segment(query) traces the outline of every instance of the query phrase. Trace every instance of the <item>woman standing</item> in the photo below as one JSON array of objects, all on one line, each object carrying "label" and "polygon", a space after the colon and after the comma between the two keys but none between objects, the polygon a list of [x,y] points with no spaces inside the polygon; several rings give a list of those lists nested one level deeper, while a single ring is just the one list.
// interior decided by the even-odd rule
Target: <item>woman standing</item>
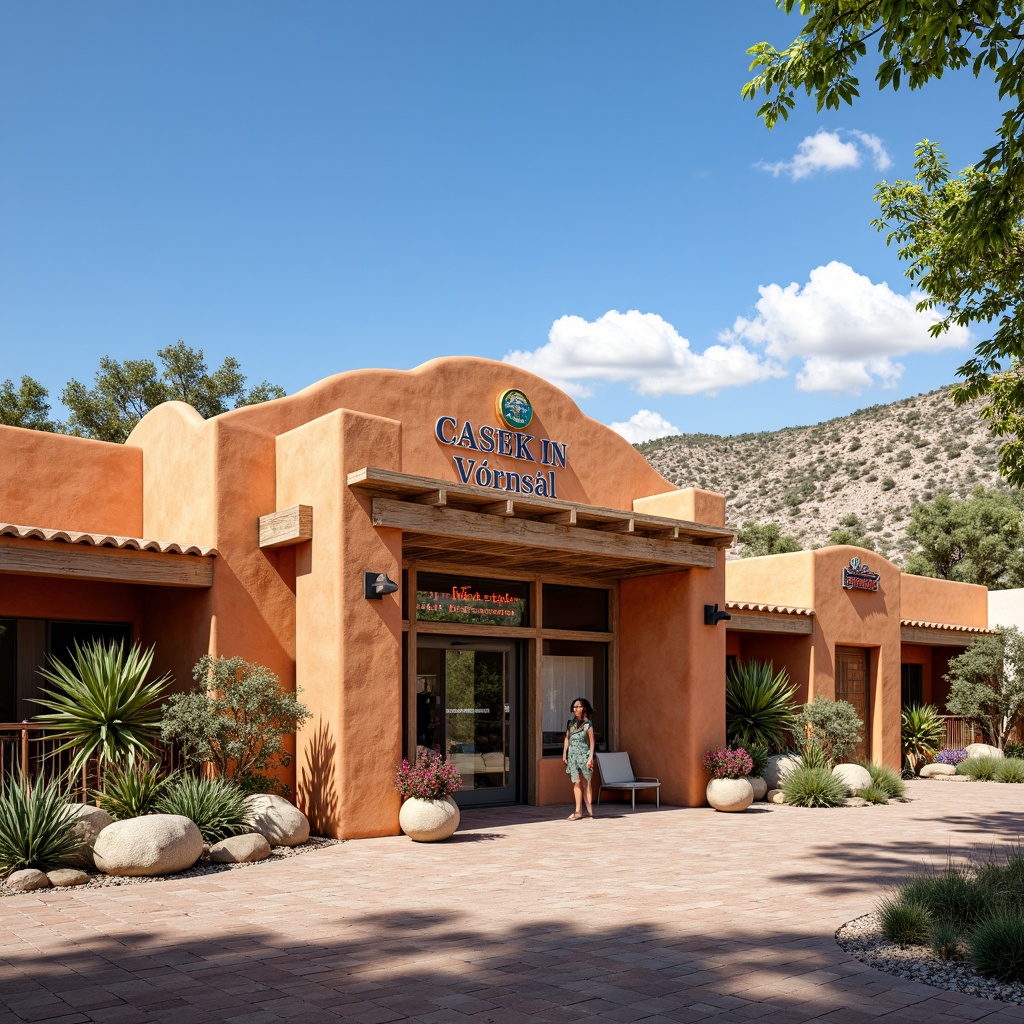
[{"label": "woman standing", "polygon": [[593,708],[587,699],[581,697],[574,700],[572,706],[573,717],[567,723],[563,751],[563,761],[566,765],[566,771],[573,784],[576,810],[568,816],[568,820],[578,820],[583,817],[582,806],[585,800],[587,814],[593,818],[591,781],[593,772],[595,742],[592,719]]}]

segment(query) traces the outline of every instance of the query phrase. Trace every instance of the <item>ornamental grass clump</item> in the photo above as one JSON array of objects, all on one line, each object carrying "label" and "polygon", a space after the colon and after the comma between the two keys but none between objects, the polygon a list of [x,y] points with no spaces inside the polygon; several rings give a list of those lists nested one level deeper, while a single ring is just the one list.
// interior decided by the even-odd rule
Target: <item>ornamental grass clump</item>
[{"label": "ornamental grass clump", "polygon": [[975,781],[993,781],[1002,759],[986,755],[969,757],[955,768],[958,775],[964,775]]},{"label": "ornamental grass clump", "polygon": [[104,775],[102,790],[92,793],[102,808],[116,820],[137,817],[153,813],[155,805],[171,777],[162,774],[162,766],[158,763],[147,765],[131,763],[123,765],[113,764],[109,765]]},{"label": "ornamental grass clump", "polygon": [[703,767],[716,779],[736,779],[745,777],[750,775],[754,765],[753,759],[742,747],[734,749],[727,747],[723,747],[715,750],[706,752],[703,759]]},{"label": "ornamental grass clump", "polygon": [[843,805],[847,796],[846,784],[827,767],[800,765],[791,772],[782,782],[781,787],[786,803],[801,807],[838,807]]},{"label": "ornamental grass clump", "polygon": [[1009,983],[1024,981],[1024,919],[1021,915],[1003,912],[979,925],[970,938],[971,953],[975,966],[981,974],[999,981]]},{"label": "ornamental grass clump", "polygon": [[1024,783],[1024,760],[1013,758],[1005,758],[998,761],[994,776],[995,782],[1018,784]]},{"label": "ornamental grass clump", "polygon": [[157,803],[156,808],[159,813],[181,815],[190,819],[196,824],[205,842],[212,844],[227,838],[252,831],[244,803],[244,794],[238,786],[220,777],[204,778],[191,775],[182,775],[172,780]]},{"label": "ornamental grass clump", "polygon": [[902,799],[906,792],[906,785],[898,772],[887,766],[868,761],[858,761],[871,775],[873,788],[883,791],[889,799]]},{"label": "ornamental grass clump", "polygon": [[888,793],[879,787],[873,785],[858,791],[856,795],[868,802],[874,804],[887,804],[889,799]]},{"label": "ornamental grass clump", "polygon": [[461,788],[462,780],[457,768],[452,762],[444,760],[437,752],[428,750],[420,753],[414,766],[405,758],[396,771],[395,780],[396,790],[403,799],[416,798],[430,801],[443,799],[451,796]]},{"label": "ornamental grass clump", "polygon": [[939,921],[932,926],[930,933],[930,939],[932,951],[940,960],[947,961],[960,959],[963,952],[962,935],[959,929],[949,921]]},{"label": "ornamental grass clump", "polygon": [[879,905],[877,911],[883,933],[890,941],[903,945],[913,945],[922,944],[928,940],[930,929],[930,918],[926,909],[918,903],[908,900],[899,892],[884,899]]},{"label": "ornamental grass clump", "polygon": [[47,871],[64,865],[80,847],[81,841],[75,830],[78,818],[65,793],[54,783],[46,784],[40,776],[30,788],[22,778],[8,777],[0,786],[0,877],[5,878],[14,871],[29,868]]}]

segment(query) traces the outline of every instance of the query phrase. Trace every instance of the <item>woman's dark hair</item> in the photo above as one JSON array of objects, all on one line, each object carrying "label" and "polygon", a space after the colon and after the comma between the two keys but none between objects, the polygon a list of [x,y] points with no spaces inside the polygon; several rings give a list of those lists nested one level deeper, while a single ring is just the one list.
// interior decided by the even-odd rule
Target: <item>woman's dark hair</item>
[{"label": "woman's dark hair", "polygon": [[[594,713],[593,708],[589,701],[584,697],[578,697],[573,699],[571,707],[578,703],[584,706],[584,719],[592,722]],[[570,717],[567,724],[567,729],[571,728],[576,721],[574,712]]]}]

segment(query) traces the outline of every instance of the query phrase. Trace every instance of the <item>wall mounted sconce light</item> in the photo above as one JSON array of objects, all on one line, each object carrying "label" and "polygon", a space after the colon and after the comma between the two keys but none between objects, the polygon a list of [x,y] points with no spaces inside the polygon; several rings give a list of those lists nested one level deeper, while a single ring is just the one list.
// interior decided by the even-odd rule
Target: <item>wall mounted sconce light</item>
[{"label": "wall mounted sconce light", "polygon": [[726,611],[720,611],[717,603],[713,605],[709,604],[704,604],[704,625],[715,626],[721,621],[731,620],[731,614]]},{"label": "wall mounted sconce light", "polygon": [[364,575],[364,598],[374,600],[381,600],[384,595],[397,592],[399,588],[398,584],[389,578],[386,573],[377,573],[366,571]]}]

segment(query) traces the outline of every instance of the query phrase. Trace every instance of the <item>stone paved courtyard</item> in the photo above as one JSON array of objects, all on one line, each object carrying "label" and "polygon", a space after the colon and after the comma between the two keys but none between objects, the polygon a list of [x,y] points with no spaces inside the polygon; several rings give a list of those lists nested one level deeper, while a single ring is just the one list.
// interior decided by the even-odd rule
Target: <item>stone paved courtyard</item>
[{"label": "stone paved courtyard", "polygon": [[417,846],[403,837],[351,842],[279,862],[202,877],[112,888],[29,894],[0,899],[0,1022],[235,1022],[318,1021],[524,1022],[598,1020],[629,1022],[760,1021],[776,1023],[882,1021],[1024,1021],[1024,1007],[948,992],[873,971],[840,951],[833,938],[837,926],[872,909],[880,890],[923,862],[944,863],[947,854],[1014,842],[1024,830],[1024,786],[919,782],[909,786],[912,803],[875,808],[817,811],[762,806],[737,816],[700,809],[601,807],[597,820],[564,821],[568,808],[510,808],[466,812],[461,831],[448,843]]}]

